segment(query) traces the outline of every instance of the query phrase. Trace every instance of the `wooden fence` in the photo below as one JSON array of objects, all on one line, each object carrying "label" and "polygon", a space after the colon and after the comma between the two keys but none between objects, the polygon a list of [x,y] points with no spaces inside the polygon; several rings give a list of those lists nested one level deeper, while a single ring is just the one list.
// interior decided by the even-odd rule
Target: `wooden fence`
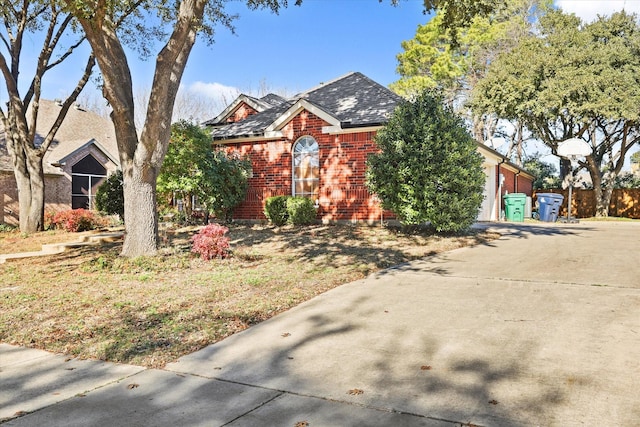
[{"label": "wooden fence", "polygon": [[[614,189],[609,207],[608,215],[614,217],[623,217],[636,219],[640,219],[640,189]],[[586,218],[595,216],[596,207],[595,194],[594,190],[574,189],[572,199],[572,216],[579,218]],[[549,190],[540,190],[536,193],[551,193],[562,194],[564,198],[561,211],[559,216],[566,216],[567,212],[567,204],[568,190],[555,189]],[[536,198],[534,192],[534,207]]]}]

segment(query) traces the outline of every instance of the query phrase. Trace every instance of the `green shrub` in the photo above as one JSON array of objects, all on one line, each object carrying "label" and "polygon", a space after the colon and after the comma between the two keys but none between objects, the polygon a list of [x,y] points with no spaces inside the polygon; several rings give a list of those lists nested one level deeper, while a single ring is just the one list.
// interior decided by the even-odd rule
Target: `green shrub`
[{"label": "green shrub", "polygon": [[167,222],[176,225],[182,226],[189,225],[189,219],[186,214],[185,210],[180,210],[170,207],[159,210],[159,216],[160,222]]},{"label": "green shrub", "polygon": [[117,214],[121,220],[124,220],[124,204],[123,181],[123,174],[121,170],[118,170],[109,176],[98,188],[95,199],[96,209],[106,214],[111,215]]},{"label": "green shrub", "polygon": [[12,232],[16,230],[18,228],[14,226],[8,224],[0,223],[0,233],[5,232]]},{"label": "green shrub", "polygon": [[250,159],[234,153],[227,153],[225,148],[212,149],[209,131],[195,124],[185,121],[179,121],[171,126],[171,137],[157,182],[157,191],[159,195],[159,201],[167,203],[176,197],[185,200],[190,200],[196,196],[201,211],[195,211],[191,205],[186,203],[184,207],[189,220],[198,220],[192,215],[201,216],[206,224],[210,213],[214,214],[219,221],[231,221],[233,210],[246,198],[251,167]]},{"label": "green shrub", "polygon": [[482,202],[485,178],[481,156],[477,151],[477,145],[466,129],[464,121],[445,105],[441,96],[424,92],[412,102],[405,101],[398,106],[387,124],[376,135],[375,139],[379,152],[369,156],[367,162],[366,183],[370,191],[378,196],[382,203],[382,207],[393,211],[402,223],[408,225],[417,225],[428,222],[439,232],[458,232],[469,228],[475,220]]},{"label": "green shrub", "polygon": [[287,204],[287,200],[290,196],[274,196],[267,198],[265,204],[264,213],[268,220],[275,225],[280,226],[285,225],[288,219]]},{"label": "green shrub", "polygon": [[286,208],[288,216],[288,223],[295,225],[305,225],[314,223],[316,219],[316,212],[313,201],[309,198],[305,197],[289,197],[286,201]]}]

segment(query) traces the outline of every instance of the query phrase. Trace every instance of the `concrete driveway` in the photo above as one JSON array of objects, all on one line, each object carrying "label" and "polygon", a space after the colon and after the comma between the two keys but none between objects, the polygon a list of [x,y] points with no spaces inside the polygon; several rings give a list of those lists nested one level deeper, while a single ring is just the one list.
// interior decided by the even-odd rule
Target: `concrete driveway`
[{"label": "concrete driveway", "polygon": [[409,263],[335,289],[270,320],[168,365],[165,370],[143,370],[11,421],[7,425],[175,425],[286,426],[448,426],[459,425],[514,426],[633,426],[640,417],[640,223],[584,223],[568,225],[535,223],[490,226],[504,231],[504,237],[487,245],[453,251],[421,261]]}]

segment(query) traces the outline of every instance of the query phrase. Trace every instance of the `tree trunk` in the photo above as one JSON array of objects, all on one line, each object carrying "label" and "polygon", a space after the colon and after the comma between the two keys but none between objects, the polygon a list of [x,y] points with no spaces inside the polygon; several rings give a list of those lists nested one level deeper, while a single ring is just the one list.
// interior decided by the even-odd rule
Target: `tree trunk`
[{"label": "tree trunk", "polygon": [[44,197],[45,189],[43,167],[41,158],[26,158],[20,157],[17,163],[19,163],[18,167],[14,167],[14,175],[17,183],[19,204],[20,213],[19,218],[20,232],[29,234],[44,230]]},{"label": "tree trunk", "polygon": [[523,152],[524,138],[523,134],[524,130],[524,126],[522,122],[518,121],[517,125],[516,142],[516,157],[515,164],[521,167],[523,166]]},{"label": "tree trunk", "polygon": [[596,206],[595,217],[608,217],[608,210],[613,190],[613,182],[603,187],[603,181],[598,164],[593,160],[592,156],[587,156],[587,163],[594,191]]},{"label": "tree trunk", "polygon": [[608,217],[608,212],[613,190],[613,188],[602,188],[601,185],[598,189],[594,187],[595,191],[596,201],[596,210],[595,217]]},{"label": "tree trunk", "polygon": [[156,207],[156,181],[170,138],[171,118],[176,96],[189,55],[194,44],[198,27],[202,20],[207,0],[180,0],[171,36],[157,56],[155,72],[144,124],[139,136],[136,128],[133,95],[133,83],[125,52],[116,32],[117,22],[111,20],[106,2],[101,2],[89,13],[85,10],[77,9],[77,4],[71,0],[65,0],[65,4],[70,7],[82,26],[101,70],[103,79],[103,94],[113,108],[111,116],[115,130],[121,166],[123,170],[125,209],[125,224],[126,234],[121,256],[133,257],[156,254],[158,244],[158,227]]},{"label": "tree trunk", "polygon": [[124,180],[125,226],[126,234],[121,255],[133,257],[146,255],[150,256],[156,253],[158,245],[158,223],[156,207],[156,182],[158,171],[152,168],[145,169],[134,166],[132,161],[122,165]]},{"label": "tree trunk", "polygon": [[28,137],[24,130],[27,124],[23,121],[19,123],[24,127],[10,126],[10,122],[17,123],[19,121],[6,119],[2,121],[5,129],[5,143],[11,159],[18,191],[19,219],[20,232],[29,234],[44,230],[44,198],[45,190],[43,160],[41,153],[29,148],[29,144],[25,141]]},{"label": "tree trunk", "polygon": [[561,157],[559,163],[560,169],[559,173],[560,177],[560,180],[563,181],[567,175],[571,173],[572,169],[571,160]]}]

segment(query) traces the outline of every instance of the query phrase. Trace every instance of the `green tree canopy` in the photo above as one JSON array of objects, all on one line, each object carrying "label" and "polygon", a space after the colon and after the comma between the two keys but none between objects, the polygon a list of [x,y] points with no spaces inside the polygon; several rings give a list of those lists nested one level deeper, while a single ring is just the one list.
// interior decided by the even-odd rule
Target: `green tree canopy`
[{"label": "green tree canopy", "polygon": [[[578,17],[554,10],[541,18],[538,34],[523,38],[516,48],[499,56],[492,64],[488,73],[474,89],[473,104],[478,113],[494,113],[500,117],[519,121],[556,154],[559,143],[571,138],[581,138],[591,146],[592,152],[580,165],[589,171],[597,198],[596,216],[606,216],[615,178],[622,168],[627,151],[640,140],[639,120],[640,116],[640,32],[636,16],[621,12],[601,18],[585,26]],[[568,172],[569,160],[561,162],[561,176]]]},{"label": "green tree canopy", "polygon": [[403,52],[397,55],[398,63],[397,71],[401,78],[391,85],[391,89],[405,97],[410,98],[426,89],[437,89],[444,93],[446,101],[455,107],[457,112],[467,117],[472,125],[472,133],[478,142],[485,142],[499,133],[511,141],[507,156],[515,157],[514,161],[521,165],[524,140],[522,127],[516,122],[507,126],[500,126],[495,115],[475,113],[465,104],[469,97],[469,92],[486,73],[490,65],[500,53],[508,51],[516,45],[519,39],[529,34],[537,21],[551,6],[550,0],[509,0],[500,4],[498,8],[470,17],[464,28],[460,28],[454,39],[452,27],[444,24],[446,17],[446,9],[437,9],[435,16],[426,24],[418,27],[414,38],[402,43]]},{"label": "green tree canopy", "polygon": [[629,188],[640,189],[640,174],[629,172],[622,172],[617,176],[615,181],[614,188]]},{"label": "green tree canopy", "polygon": [[235,156],[227,155],[223,150],[212,150],[211,139],[208,132],[204,129],[192,123],[185,121],[181,121],[172,125],[171,137],[166,156],[158,179],[157,190],[166,199],[170,199],[175,195],[184,200],[187,215],[191,214],[191,201],[194,195],[207,213],[212,212],[219,218],[226,220],[234,207],[244,200],[248,186],[248,173],[251,166],[249,161]]},{"label": "green tree canopy", "polygon": [[450,107],[444,106],[442,97],[425,92],[411,102],[407,101],[400,104],[386,126],[377,133],[375,139],[380,152],[369,157],[366,176],[368,188],[380,198],[383,207],[393,211],[401,222],[408,224],[420,224],[428,221],[438,232],[456,232],[468,228],[476,219],[482,202],[485,177],[482,167],[482,159],[476,149],[476,143],[466,130],[462,119],[455,115]]},{"label": "green tree canopy", "polygon": [[503,8],[507,0],[502,1],[492,0],[424,0],[425,12],[437,11],[443,16],[438,25],[442,28],[451,31],[452,41],[457,42],[458,31],[471,25],[472,21],[478,17],[487,17]]},{"label": "green tree canopy", "polygon": [[403,52],[397,55],[398,63],[397,71],[401,78],[391,85],[392,89],[401,95],[409,98],[427,89],[437,88],[445,93],[445,99],[450,100],[465,94],[485,72],[491,61],[501,52],[507,51],[514,46],[520,38],[528,33],[541,14],[550,8],[550,2],[546,0],[509,0],[493,13],[470,17],[466,27],[461,29],[455,44],[452,37],[451,29],[443,24],[446,18],[446,10],[438,9],[434,17],[424,25],[419,25],[415,37],[401,43]]},{"label": "green tree canopy", "polygon": [[533,190],[558,188],[561,184],[559,177],[557,168],[553,165],[540,160],[539,155],[536,154],[526,159],[523,165],[524,169],[530,173],[536,178],[533,182]]}]

